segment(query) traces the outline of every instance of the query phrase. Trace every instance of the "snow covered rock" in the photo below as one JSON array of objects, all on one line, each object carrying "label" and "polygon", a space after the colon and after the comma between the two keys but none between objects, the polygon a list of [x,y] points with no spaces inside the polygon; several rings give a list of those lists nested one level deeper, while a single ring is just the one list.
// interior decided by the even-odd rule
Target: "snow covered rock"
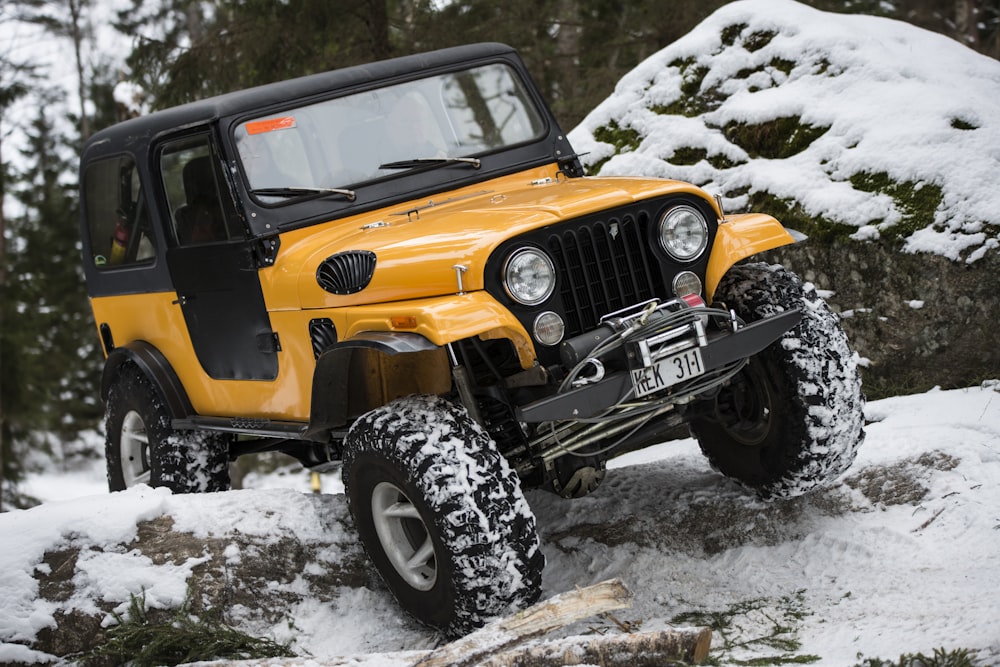
[{"label": "snow covered rock", "polygon": [[621,80],[614,93],[569,134],[590,168],[604,175],[646,174],[690,181],[722,193],[732,209],[767,203],[826,226],[846,225],[841,234],[864,240],[885,235],[904,239],[909,252],[931,252],[972,263],[998,247],[1000,189],[984,187],[983,175],[998,172],[1000,161],[1000,63],[947,38],[904,23],[875,17],[826,13],[789,0],[746,0],[725,5],[684,37],[646,60]]},{"label": "snow covered rock", "polygon": [[[1000,303],[989,291],[996,283],[1000,226],[1000,192],[985,175],[1000,173],[1000,63],[944,37],[901,22],[876,17],[826,13],[789,0],[746,0],[726,4],[684,37],[642,62],[568,135],[591,172],[603,175],[649,175],[690,181],[723,195],[727,209],[765,211],[812,237],[808,243],[778,250],[766,259],[779,261],[828,292],[834,309],[856,317],[843,323],[855,349],[869,362],[865,383],[922,390],[934,385],[961,386],[978,382],[1000,365],[1000,349],[991,323],[1000,319]],[[905,305],[914,299],[926,303],[919,311]]]},{"label": "snow covered rock", "polygon": [[113,612],[126,617],[133,596],[142,596],[152,620],[161,612],[164,619],[187,602],[194,615],[207,609],[221,610],[226,623],[260,635],[274,635],[274,626],[292,628],[299,605],[327,604],[333,610],[343,590],[361,588],[370,583],[366,560],[351,526],[343,496],[303,494],[287,490],[172,496],[168,491],[141,486],[119,493],[64,503],[51,503],[25,511],[4,515],[5,525],[20,540],[20,549],[0,550],[0,561],[0,662],[55,662],[55,658],[88,650],[103,642],[108,628],[115,624]]}]

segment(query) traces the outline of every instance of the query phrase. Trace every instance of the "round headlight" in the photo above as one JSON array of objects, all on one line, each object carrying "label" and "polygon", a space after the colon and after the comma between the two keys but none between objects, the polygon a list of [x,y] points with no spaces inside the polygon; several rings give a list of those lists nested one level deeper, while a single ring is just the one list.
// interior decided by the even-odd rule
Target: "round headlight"
[{"label": "round headlight", "polygon": [[708,224],[702,213],[694,207],[686,205],[681,205],[668,210],[662,217],[659,224],[660,243],[664,250],[674,258],[681,261],[689,261],[695,259],[705,250],[708,240]]},{"label": "round headlight", "polygon": [[528,305],[536,305],[546,300],[553,293],[555,286],[555,271],[553,263],[548,256],[539,250],[532,248],[522,248],[508,258],[504,271],[504,287],[510,297],[521,304]]}]

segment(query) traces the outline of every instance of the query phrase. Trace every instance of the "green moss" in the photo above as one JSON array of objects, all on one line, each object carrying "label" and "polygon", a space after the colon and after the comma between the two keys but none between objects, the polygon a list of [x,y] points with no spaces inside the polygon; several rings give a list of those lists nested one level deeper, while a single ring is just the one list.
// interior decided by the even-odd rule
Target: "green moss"
[{"label": "green moss", "polygon": [[927,227],[933,223],[935,213],[941,204],[943,196],[941,187],[932,183],[909,181],[898,182],[894,180],[885,172],[858,172],[850,177],[850,182],[855,189],[866,192],[884,194],[892,198],[895,205],[902,215],[902,221],[883,232],[883,236],[902,238],[920,229]]},{"label": "green moss", "polygon": [[802,124],[800,117],[783,117],[762,123],[752,124],[731,122],[721,129],[728,140],[744,149],[752,157],[760,157],[770,159],[783,159],[798,154],[807,148],[814,141],[825,133],[830,127]]},{"label": "green moss", "polygon": [[596,140],[613,145],[618,153],[636,150],[641,142],[642,138],[636,130],[632,128],[624,128],[618,125],[617,121],[612,119],[608,124],[595,129],[594,134]]},{"label": "green moss", "polygon": [[682,73],[696,62],[696,60],[693,56],[681,59],[676,59],[667,64],[667,68],[676,68],[680,69]]},{"label": "green moss", "polygon": [[780,58],[774,58],[769,62],[769,66],[779,71],[783,72],[786,76],[789,75],[794,68],[796,64],[794,61]]},{"label": "green moss", "polygon": [[689,67],[686,71],[682,71],[683,80],[680,88],[683,95],[688,96],[697,96],[701,91],[704,80],[710,70],[705,66]]},{"label": "green moss", "polygon": [[683,148],[676,149],[668,161],[672,164],[686,166],[694,165],[703,160],[706,160],[708,156],[707,149],[701,148],[681,147]]},{"label": "green moss", "polygon": [[585,166],[584,171],[587,176],[597,176],[600,172],[604,165],[608,162],[610,158],[604,158],[594,163],[589,166]]},{"label": "green moss", "polygon": [[978,129],[978,126],[972,123],[960,118],[953,118],[951,121],[951,127],[961,130],[973,130]]},{"label": "green moss", "polygon": [[720,36],[723,44],[726,46],[733,46],[742,33],[749,25],[743,23],[727,26],[723,29]]},{"label": "green moss", "polygon": [[721,170],[732,168],[742,163],[740,163],[735,161],[720,153],[716,153],[707,157],[707,159],[710,165],[716,169]]},{"label": "green moss", "polygon": [[759,31],[750,34],[744,41],[743,45],[748,51],[753,52],[760,50],[770,43],[777,34],[775,31]]},{"label": "green moss", "polygon": [[[753,211],[767,214],[776,218],[786,227],[794,229],[805,234],[813,240],[824,243],[848,239],[851,234],[856,231],[854,227],[834,222],[825,218],[807,213],[799,203],[792,199],[779,198],[767,191],[759,191],[750,194],[748,209]],[[733,196],[728,192],[726,196]]]},{"label": "green moss", "polygon": [[714,89],[702,90],[704,81],[711,69],[703,65],[699,66],[694,58],[673,60],[668,66],[679,68],[682,79],[680,89],[681,95],[677,100],[667,105],[655,105],[649,110],[662,115],[678,115],[688,117],[695,117],[718,108],[726,98]]},{"label": "green moss", "polygon": [[[622,127],[613,118],[608,124],[597,128],[594,132],[594,137],[599,141],[613,145],[617,154],[637,150],[642,140],[641,136],[634,128]],[[585,169],[587,175],[597,175],[610,158],[608,157],[596,162]]]}]

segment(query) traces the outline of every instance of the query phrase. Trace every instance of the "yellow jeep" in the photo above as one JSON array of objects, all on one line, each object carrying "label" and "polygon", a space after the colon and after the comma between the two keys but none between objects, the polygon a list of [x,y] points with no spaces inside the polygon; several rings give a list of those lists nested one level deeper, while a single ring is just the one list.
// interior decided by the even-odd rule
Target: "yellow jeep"
[{"label": "yellow jeep", "polygon": [[737,262],[794,240],[781,224],[764,214],[724,214],[720,202],[689,183],[658,179],[584,177],[578,157],[513,49],[499,44],[477,44],[314,75],[195,102],[121,123],[90,138],[81,156],[82,244],[87,285],[106,360],[100,392],[106,401],[107,466],[112,491],[143,483],[189,493],[228,489],[228,462],[241,454],[282,450],[318,471],[341,469],[351,512],[367,552],[401,605],[420,620],[455,636],[538,597],[543,563],[533,516],[521,488],[546,488],[567,497],[584,495],[600,484],[611,456],[691,431],[714,467],[765,497],[792,496],[836,477],[848,467],[863,436],[862,397],[855,359],[843,332],[812,286],[778,266]]}]

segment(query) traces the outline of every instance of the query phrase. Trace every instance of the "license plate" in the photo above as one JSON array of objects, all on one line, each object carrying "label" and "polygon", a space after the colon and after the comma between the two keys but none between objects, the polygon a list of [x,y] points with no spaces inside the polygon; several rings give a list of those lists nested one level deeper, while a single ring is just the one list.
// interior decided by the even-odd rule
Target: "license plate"
[{"label": "license plate", "polygon": [[641,397],[690,379],[704,374],[705,370],[700,349],[696,347],[665,358],[650,366],[632,370],[631,375],[636,397]]}]

